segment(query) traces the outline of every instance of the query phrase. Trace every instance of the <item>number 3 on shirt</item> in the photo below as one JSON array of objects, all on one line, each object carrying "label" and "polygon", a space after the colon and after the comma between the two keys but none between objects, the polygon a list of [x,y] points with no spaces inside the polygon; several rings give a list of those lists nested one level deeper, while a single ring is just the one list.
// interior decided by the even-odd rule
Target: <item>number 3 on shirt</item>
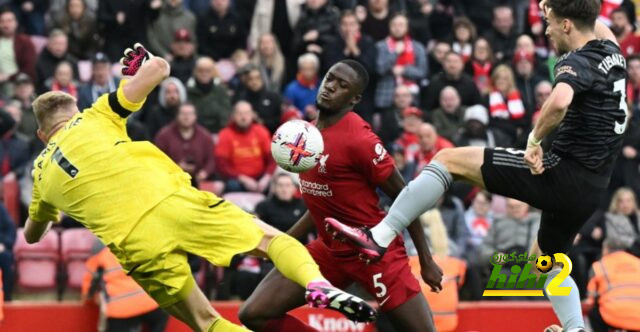
[{"label": "number 3 on shirt", "polygon": [[380,280],[382,277],[382,273],[378,273],[378,274],[373,275],[373,284],[376,291],[376,297],[380,298],[384,297],[387,293],[387,288]]},{"label": "number 3 on shirt", "polygon": [[623,123],[614,122],[614,132],[617,134],[623,134],[626,129],[629,116],[628,106],[626,100],[626,79],[621,79],[614,82],[614,87],[613,92],[620,92],[621,96],[620,97],[620,103],[619,105],[620,109],[624,110],[625,114],[625,119]]}]

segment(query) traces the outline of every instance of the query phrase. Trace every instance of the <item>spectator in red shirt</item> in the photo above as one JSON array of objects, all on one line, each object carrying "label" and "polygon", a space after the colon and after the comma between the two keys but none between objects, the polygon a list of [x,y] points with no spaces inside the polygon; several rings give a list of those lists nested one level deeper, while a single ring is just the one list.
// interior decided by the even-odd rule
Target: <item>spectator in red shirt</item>
[{"label": "spectator in red shirt", "polygon": [[402,111],[402,121],[403,131],[400,137],[394,142],[404,149],[406,162],[413,162],[417,153],[419,150],[419,139],[417,135],[419,129],[423,122],[423,113],[419,108],[409,106]]},{"label": "spectator in red shirt", "polygon": [[542,20],[542,15],[541,11],[539,7],[539,2],[536,0],[529,0],[528,13],[528,18],[527,22],[533,35],[537,37],[544,33],[544,26]]},{"label": "spectator in red shirt", "polygon": [[155,138],[155,144],[182,168],[186,172],[192,176],[192,182],[198,182],[206,180],[214,173],[215,167],[213,152],[213,141],[211,133],[202,126],[197,123],[197,118],[195,106],[189,103],[183,103],[179,108],[175,120],[160,130]]},{"label": "spectator in red shirt", "polygon": [[399,138],[403,131],[403,110],[411,106],[413,102],[413,97],[408,87],[404,85],[399,85],[395,88],[393,105],[391,108],[384,110],[381,114],[381,121],[378,135],[385,145],[389,146],[390,145]]},{"label": "spectator in red shirt", "polygon": [[471,76],[477,88],[482,96],[487,96],[491,89],[490,75],[494,64],[494,59],[493,52],[489,43],[485,38],[479,37],[474,43],[473,51],[471,57],[465,66],[465,72]]},{"label": "spectator in red shirt", "polygon": [[[535,75],[539,76],[544,79],[548,80],[552,80],[553,78],[550,74],[549,67],[547,59],[540,55],[541,51],[540,45],[536,44],[536,42],[528,35],[524,34],[519,36],[516,42],[516,46],[514,52],[514,54],[524,51],[529,54],[533,54],[533,61],[534,71]],[[514,64],[517,62],[514,58]]]},{"label": "spectator in red shirt", "polygon": [[55,69],[54,76],[46,81],[45,85],[48,91],[62,91],[68,93],[77,99],[78,93],[78,87],[76,83],[73,78],[73,71],[72,66],[69,62],[63,61],[58,64]]},{"label": "spectator in red shirt", "polygon": [[428,123],[423,123],[420,127],[417,133],[419,140],[420,149],[416,157],[418,164],[417,170],[422,170],[440,150],[447,148],[453,148],[455,145],[443,137],[439,136],[434,126]]},{"label": "spectator in red shirt", "polygon": [[522,102],[525,110],[525,118],[529,119],[535,110],[535,86],[546,78],[538,75],[535,70],[536,62],[535,53],[522,50],[515,52],[513,59],[514,76],[517,89],[520,93]]},{"label": "spectator in red shirt", "polygon": [[602,0],[601,5],[600,16],[599,14],[598,20],[610,27],[612,26],[612,22],[610,18],[613,11],[620,8],[621,4],[625,1],[621,0]]},{"label": "spectator in red shirt", "polygon": [[629,21],[629,19],[624,9],[618,8],[612,12],[610,16],[611,20],[611,29],[620,45],[621,52],[625,57],[640,52],[640,36],[634,33],[634,28]]},{"label": "spectator in red shirt", "polygon": [[268,187],[271,175],[275,168],[275,164],[271,156],[270,148],[271,137],[267,128],[255,121],[256,116],[250,103],[243,101],[239,101],[234,106],[231,121],[225,128],[220,131],[218,143],[215,148],[215,154],[219,172],[226,180],[226,192],[233,192],[240,191],[263,192]]},{"label": "spectator in red shirt", "polygon": [[627,68],[628,72],[627,89],[627,99],[633,113],[640,109],[640,55],[633,55],[627,58]]}]

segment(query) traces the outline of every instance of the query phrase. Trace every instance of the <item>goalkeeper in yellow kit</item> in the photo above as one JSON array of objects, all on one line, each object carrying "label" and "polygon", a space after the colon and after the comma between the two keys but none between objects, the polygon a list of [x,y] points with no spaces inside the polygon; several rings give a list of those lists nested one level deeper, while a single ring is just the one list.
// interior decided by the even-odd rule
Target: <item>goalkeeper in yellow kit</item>
[{"label": "goalkeeper in yellow kit", "polygon": [[203,257],[218,266],[228,266],[234,255],[247,253],[270,258],[280,273],[307,289],[305,295],[309,305],[337,310],[353,320],[366,322],[375,319],[375,311],[361,299],[333,287],[324,279],[312,258],[299,242],[269,226],[232,204],[210,193],[197,190],[190,185],[190,176],[150,142],[132,142],[127,134],[125,125],[128,116],[141,108],[147,96],[171,71],[166,60],[151,56],[141,45],[125,51],[123,74],[131,77],[123,79],[117,91],[103,95],[89,108],[80,113],[72,96],[62,92],[47,92],[32,102],[39,128],[36,134],[47,145],[34,162],[33,196],[25,229],[26,241],[36,243],[58,219],[59,210],[79,221],[94,233],[117,257],[123,267],[165,310],[197,331],[248,331],[221,318],[195,284],[185,256],[190,253]]}]

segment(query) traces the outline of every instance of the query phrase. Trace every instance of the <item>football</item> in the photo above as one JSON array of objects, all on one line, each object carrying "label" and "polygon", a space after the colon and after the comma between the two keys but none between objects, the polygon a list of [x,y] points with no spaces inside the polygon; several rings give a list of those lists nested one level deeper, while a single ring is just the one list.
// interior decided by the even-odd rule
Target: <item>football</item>
[{"label": "football", "polygon": [[536,260],[536,267],[540,272],[545,273],[549,272],[551,269],[553,265],[553,261],[550,255],[544,255],[539,257]]},{"label": "football", "polygon": [[306,171],[315,167],[324,149],[324,143],[320,132],[315,126],[308,122],[303,120],[292,120],[283,124],[277,129],[272,138],[271,147],[272,156],[278,165],[285,170],[298,173]]}]

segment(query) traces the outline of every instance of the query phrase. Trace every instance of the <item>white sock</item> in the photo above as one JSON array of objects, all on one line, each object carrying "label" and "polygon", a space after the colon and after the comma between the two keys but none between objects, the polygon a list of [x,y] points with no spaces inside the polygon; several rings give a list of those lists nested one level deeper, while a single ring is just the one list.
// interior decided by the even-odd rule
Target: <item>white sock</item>
[{"label": "white sock", "polygon": [[398,235],[393,228],[389,227],[385,222],[381,222],[381,223],[371,229],[372,236],[375,242],[383,247],[387,247],[395,238]]},{"label": "white sock", "polygon": [[[584,328],[585,325],[582,313],[579,292],[577,285],[570,275],[559,285],[562,287],[572,287],[569,296],[550,296],[545,293],[551,302],[556,315],[562,324],[564,331],[578,331]],[[545,284],[545,290],[550,281],[560,273],[561,269],[553,269],[548,275]]]},{"label": "white sock", "polygon": [[441,163],[437,161],[433,161],[424,168],[420,174],[405,187],[395,200],[390,209],[386,217],[377,225],[371,229],[372,234],[374,239],[377,244],[383,247],[387,247],[397,235],[402,233],[412,222],[425,212],[433,208],[439,199],[449,188],[453,182],[453,178],[445,166]]}]

